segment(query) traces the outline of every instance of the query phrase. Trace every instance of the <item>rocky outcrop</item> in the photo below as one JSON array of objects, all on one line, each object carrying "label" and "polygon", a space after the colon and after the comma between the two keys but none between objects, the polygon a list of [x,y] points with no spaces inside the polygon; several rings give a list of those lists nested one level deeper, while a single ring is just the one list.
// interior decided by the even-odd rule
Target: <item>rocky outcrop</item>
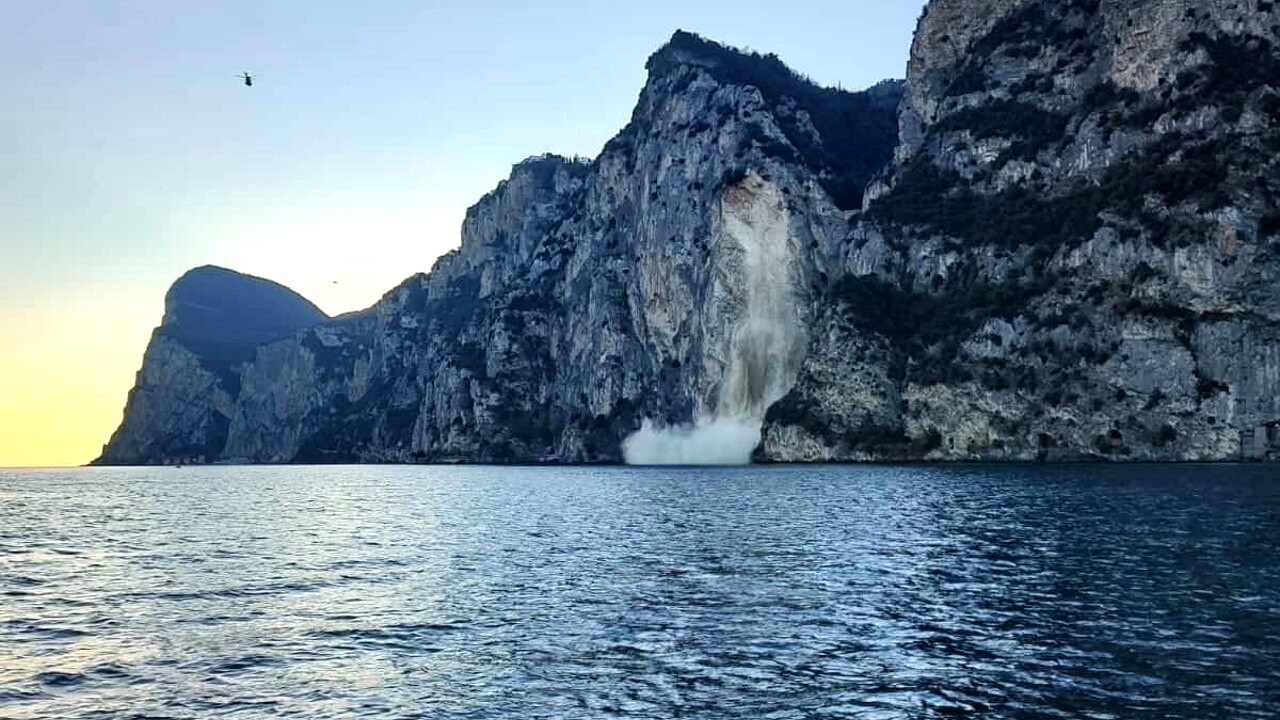
[{"label": "rocky outcrop", "polygon": [[[771,460],[988,459],[1226,460],[1273,455],[1277,404],[1277,221],[1280,61],[1276,46],[1280,17],[1272,5],[1209,1],[937,2],[929,4],[912,52],[897,160],[868,201],[843,260],[845,275],[820,304],[819,328],[794,392],[771,410],[761,454]],[[871,416],[818,423],[810,410],[868,406],[862,378],[870,368],[888,368],[890,381],[876,397],[900,399],[900,417]],[[871,339],[882,344],[889,360],[869,365],[857,351]]]},{"label": "rocky outcrop", "polygon": [[679,32],[648,64],[650,75],[629,125],[590,163],[543,155],[517,164],[509,178],[467,212],[460,249],[440,259],[430,273],[412,277],[371,308],[257,347],[254,360],[240,368],[219,460],[261,462],[411,461],[470,462],[621,462],[622,440],[645,421],[662,428],[728,413],[760,417],[769,403],[786,392],[800,366],[804,328],[826,257],[813,249],[835,245],[847,228],[847,209],[860,205],[863,186],[892,156],[901,83],[887,83],[862,94],[817,88],[770,56],[747,55]]},{"label": "rocky outcrop", "polygon": [[1071,0],[933,0],[916,33],[906,84],[889,82],[858,94],[819,88],[768,56],[744,54],[681,32],[648,60],[649,76],[629,125],[591,162],[547,156],[529,159],[467,213],[460,247],[362,313],[315,323],[254,345],[251,358],[208,369],[200,350],[167,334],[152,343],[122,427],[103,457],[153,463],[171,446],[205,448],[205,459],[256,462],[615,462],[629,458],[721,459],[751,452],[761,461],[1002,460],[1221,460],[1276,455],[1280,418],[1280,267],[1276,20],[1272,7],[1205,0]]},{"label": "rocky outcrop", "polygon": [[186,273],[167,291],[163,321],[153,333],[134,387],[130,393],[122,424],[104,448],[99,464],[126,464],[204,462],[222,458],[240,390],[240,371],[254,360],[258,347],[324,321],[327,317],[307,300],[277,283],[206,265]]}]

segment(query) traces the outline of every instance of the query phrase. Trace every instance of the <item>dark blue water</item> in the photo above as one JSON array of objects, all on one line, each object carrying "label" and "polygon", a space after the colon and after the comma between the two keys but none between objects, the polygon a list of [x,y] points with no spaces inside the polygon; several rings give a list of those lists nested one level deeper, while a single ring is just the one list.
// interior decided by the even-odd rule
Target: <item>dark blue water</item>
[{"label": "dark blue water", "polygon": [[1280,470],[1257,466],[1094,468],[752,468],[721,470],[417,468],[211,468],[0,473],[0,718],[412,717],[431,718],[915,718],[919,717],[1276,718],[1280,704]]}]

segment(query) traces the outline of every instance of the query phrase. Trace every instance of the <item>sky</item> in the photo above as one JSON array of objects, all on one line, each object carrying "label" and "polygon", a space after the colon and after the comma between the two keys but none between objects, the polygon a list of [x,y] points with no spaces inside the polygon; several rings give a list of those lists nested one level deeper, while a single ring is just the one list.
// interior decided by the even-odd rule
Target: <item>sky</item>
[{"label": "sky", "polygon": [[[649,0],[645,3],[388,0],[357,2],[243,0],[41,0],[0,6],[0,324],[0,467],[75,465],[92,460],[118,424],[150,333],[162,318],[164,290],[191,266],[215,264],[282,282],[333,314],[367,307],[409,274],[429,270],[435,258],[457,246],[464,211],[497,184],[520,159],[545,152],[593,157],[627,121],[645,79],[644,60],[679,27],[734,46],[773,53],[819,83],[856,89],[902,75],[922,0],[756,1]],[[254,74],[254,87],[245,87],[237,75]]]}]

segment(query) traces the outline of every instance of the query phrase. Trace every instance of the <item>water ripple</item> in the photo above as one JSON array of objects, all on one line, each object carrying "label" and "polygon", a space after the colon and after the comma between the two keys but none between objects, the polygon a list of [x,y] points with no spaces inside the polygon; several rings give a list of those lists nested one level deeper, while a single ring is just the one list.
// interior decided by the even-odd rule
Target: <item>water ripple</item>
[{"label": "water ripple", "polygon": [[1271,718],[1280,688],[1280,479],[1266,467],[972,468],[535,469],[453,468],[208,468],[0,473],[0,718],[26,719],[250,717],[537,718]]}]

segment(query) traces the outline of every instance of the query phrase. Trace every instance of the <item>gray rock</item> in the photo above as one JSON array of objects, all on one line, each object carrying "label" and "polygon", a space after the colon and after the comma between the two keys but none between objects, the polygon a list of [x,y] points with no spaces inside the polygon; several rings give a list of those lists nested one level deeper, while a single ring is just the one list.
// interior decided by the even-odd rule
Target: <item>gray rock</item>
[{"label": "gray rock", "polygon": [[619,462],[629,436],[684,444],[672,457],[688,458],[731,435],[760,461],[980,460],[1226,460],[1280,456],[1280,266],[1276,27],[1267,9],[1218,0],[1056,3],[1045,0],[933,0],[920,22],[904,84],[889,82],[857,95],[816,88],[771,57],[748,56],[680,32],[649,60],[650,75],[630,122],[591,162],[544,156],[525,161],[466,214],[461,246],[363,312],[295,327],[252,345],[248,356],[209,370],[197,348],[157,329],[121,428],[104,451],[103,462],[165,462],[178,451],[214,462]]}]

